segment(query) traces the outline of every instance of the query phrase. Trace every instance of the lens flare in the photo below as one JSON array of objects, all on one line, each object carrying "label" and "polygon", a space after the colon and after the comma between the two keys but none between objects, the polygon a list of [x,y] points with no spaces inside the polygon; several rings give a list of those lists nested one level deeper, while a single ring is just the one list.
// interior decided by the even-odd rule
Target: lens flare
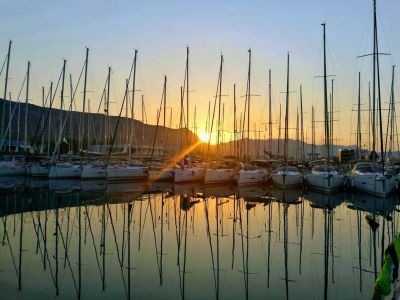
[{"label": "lens flare", "polygon": [[204,132],[203,132],[199,134],[199,138],[202,142],[206,143],[208,142],[210,138],[209,134],[208,134]]}]

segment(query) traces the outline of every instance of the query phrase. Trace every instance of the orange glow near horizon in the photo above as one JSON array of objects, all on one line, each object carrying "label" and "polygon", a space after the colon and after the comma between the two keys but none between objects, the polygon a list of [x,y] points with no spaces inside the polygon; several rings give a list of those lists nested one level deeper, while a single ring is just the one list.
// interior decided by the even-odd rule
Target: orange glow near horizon
[{"label": "orange glow near horizon", "polygon": [[202,132],[198,134],[198,136],[200,140],[201,141],[205,143],[209,143],[207,142],[211,139],[210,138],[209,134],[205,133],[206,132]]},{"label": "orange glow near horizon", "polygon": [[[172,161],[164,167],[163,170],[168,170],[171,168],[175,167],[176,164],[187,155],[199,146],[202,143],[199,139],[199,141],[184,149],[174,157],[170,160]],[[155,179],[150,182],[158,181],[156,180],[159,178],[155,178]]]},{"label": "orange glow near horizon", "polygon": [[201,142],[207,144],[209,141],[211,145],[216,145],[217,143],[217,138],[215,133],[212,133],[211,135],[204,131],[202,131],[196,135],[198,136],[198,137]]}]

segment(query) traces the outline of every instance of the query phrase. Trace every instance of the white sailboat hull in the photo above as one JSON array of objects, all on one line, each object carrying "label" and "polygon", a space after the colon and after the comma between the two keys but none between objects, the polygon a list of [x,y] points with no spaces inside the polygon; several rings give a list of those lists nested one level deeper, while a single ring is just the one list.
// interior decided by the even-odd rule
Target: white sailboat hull
[{"label": "white sailboat hull", "polygon": [[190,182],[199,181],[203,181],[205,176],[205,170],[204,168],[192,167],[188,167],[190,168],[180,169],[175,169],[175,174],[174,181],[175,183]]},{"label": "white sailboat hull", "polygon": [[207,169],[205,174],[204,183],[207,184],[214,184],[219,183],[234,182],[234,179],[236,172],[234,169]]},{"label": "white sailboat hull", "polygon": [[380,175],[372,174],[366,175],[351,175],[349,179],[351,188],[356,190],[374,195],[380,197],[385,197],[393,193],[397,187],[396,179],[394,175],[390,177]]},{"label": "white sailboat hull", "polygon": [[148,178],[149,174],[149,172],[147,167],[134,166],[108,166],[107,169],[107,179],[110,180],[143,180]]},{"label": "white sailboat hull", "polygon": [[107,177],[107,171],[105,166],[97,165],[86,165],[82,168],[81,179],[106,179]]},{"label": "white sailboat hull", "polygon": [[31,176],[35,178],[44,177],[48,177],[49,175],[49,166],[36,165],[32,165],[30,168],[31,172]]},{"label": "white sailboat hull", "polygon": [[13,165],[15,166],[0,166],[0,176],[19,176],[26,175],[26,169],[22,166],[17,166]]},{"label": "white sailboat hull", "polygon": [[342,189],[344,185],[344,176],[339,174],[315,174],[311,173],[306,176],[307,181],[311,188],[326,193],[332,193],[338,191]]},{"label": "white sailboat hull", "polygon": [[63,178],[80,178],[81,176],[81,166],[79,165],[72,165],[68,164],[64,165],[62,164],[58,164],[60,165],[55,165],[50,167],[49,173],[49,177],[50,179]]},{"label": "white sailboat hull", "polygon": [[16,164],[15,161],[6,161],[0,163],[0,176],[17,176],[26,175],[26,169],[23,165],[19,164]]},{"label": "white sailboat hull", "polygon": [[296,172],[278,172],[280,173],[275,173],[271,174],[271,177],[274,183],[277,187],[285,189],[288,188],[295,188],[302,184],[302,176],[300,173]]},{"label": "white sailboat hull", "polygon": [[149,172],[149,180],[152,181],[169,181],[174,179],[174,171],[169,169],[165,170],[161,169],[161,170],[150,169]]},{"label": "white sailboat hull", "polygon": [[237,184],[240,186],[257,185],[265,182],[266,172],[262,170],[240,170],[237,176]]}]

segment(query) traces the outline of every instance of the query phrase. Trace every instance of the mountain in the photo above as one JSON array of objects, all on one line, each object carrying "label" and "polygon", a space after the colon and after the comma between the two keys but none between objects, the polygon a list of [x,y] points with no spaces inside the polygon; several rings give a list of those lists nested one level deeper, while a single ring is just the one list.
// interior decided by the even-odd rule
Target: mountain
[{"label": "mountain", "polygon": [[[1,130],[1,120],[4,107],[4,129],[6,132],[5,139],[9,138],[10,131],[6,128],[11,127],[11,140],[23,140],[25,131],[25,114],[27,109],[28,114],[27,123],[27,134],[28,144],[32,144],[35,136],[35,145],[40,145],[40,137],[42,136],[46,146],[49,138],[51,147],[53,149],[55,142],[59,139],[60,125],[61,120],[64,128],[61,140],[65,140],[68,142],[61,148],[68,148],[67,144],[73,146],[75,153],[78,148],[79,134],[83,137],[84,145],[102,145],[104,140],[105,133],[107,132],[108,140],[111,141],[115,131],[118,120],[118,116],[110,116],[107,118],[102,114],[94,113],[70,112],[54,108],[51,109],[50,114],[48,108],[43,109],[39,106],[31,104],[19,103],[6,100],[0,98],[0,132]],[[131,127],[133,127],[134,148],[151,148],[153,144],[156,126],[145,124],[135,119],[132,126],[132,119],[129,119],[121,116],[115,136],[115,142],[116,148],[122,148],[127,142]],[[157,130],[157,136],[155,148],[164,149],[166,140],[168,141],[167,146],[169,155],[174,155],[178,151],[181,139],[185,145],[187,135],[190,141],[198,142],[198,138],[194,133],[189,130],[183,129],[175,129],[159,126]],[[83,120],[84,130],[80,129],[81,120]],[[108,130],[105,130],[106,119],[108,119]],[[10,114],[12,122],[9,127]],[[46,120],[46,124],[42,126]]]}]

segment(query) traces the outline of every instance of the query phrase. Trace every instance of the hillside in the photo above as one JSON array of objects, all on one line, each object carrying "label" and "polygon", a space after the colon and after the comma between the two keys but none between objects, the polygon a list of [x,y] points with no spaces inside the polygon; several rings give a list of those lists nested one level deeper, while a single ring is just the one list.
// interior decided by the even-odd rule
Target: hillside
[{"label": "hillside", "polygon": [[[103,114],[91,113],[72,112],[62,111],[62,115],[60,109],[53,108],[50,113],[46,125],[42,126],[47,116],[48,109],[46,108],[41,121],[43,109],[37,105],[21,103],[18,110],[18,103],[6,100],[0,98],[0,119],[2,115],[3,104],[5,104],[5,117],[4,128],[7,128],[10,118],[10,110],[13,115],[11,125],[11,140],[24,140],[25,116],[26,109],[28,109],[27,128],[28,143],[31,144],[36,132],[36,144],[40,144],[40,136],[43,131],[44,144],[47,144],[48,137],[50,137],[50,144],[54,146],[54,142],[59,138],[61,116],[64,124],[63,138],[69,145],[73,145],[75,153],[78,148],[78,141],[80,133],[83,137],[85,146],[89,142],[90,145],[99,144],[103,144],[105,133],[110,139],[114,134],[118,118],[117,116],[108,116],[108,130],[105,130],[106,118]],[[159,126],[157,136],[156,147],[164,147],[166,139],[168,142],[168,152],[174,155],[180,142],[182,132],[183,141],[186,142],[186,129],[172,129],[167,127]],[[133,125],[134,145],[146,147],[152,147],[156,126],[145,124],[135,119]],[[132,125],[131,119],[121,117],[116,135],[115,145],[121,145],[126,143],[129,129]],[[198,141],[197,135],[188,130],[188,136],[191,141]],[[83,131],[80,131],[81,118],[84,120],[85,127]],[[4,138],[9,139],[9,130]],[[64,143],[64,148],[70,147]],[[18,118],[19,120],[19,135],[18,132]]]}]

